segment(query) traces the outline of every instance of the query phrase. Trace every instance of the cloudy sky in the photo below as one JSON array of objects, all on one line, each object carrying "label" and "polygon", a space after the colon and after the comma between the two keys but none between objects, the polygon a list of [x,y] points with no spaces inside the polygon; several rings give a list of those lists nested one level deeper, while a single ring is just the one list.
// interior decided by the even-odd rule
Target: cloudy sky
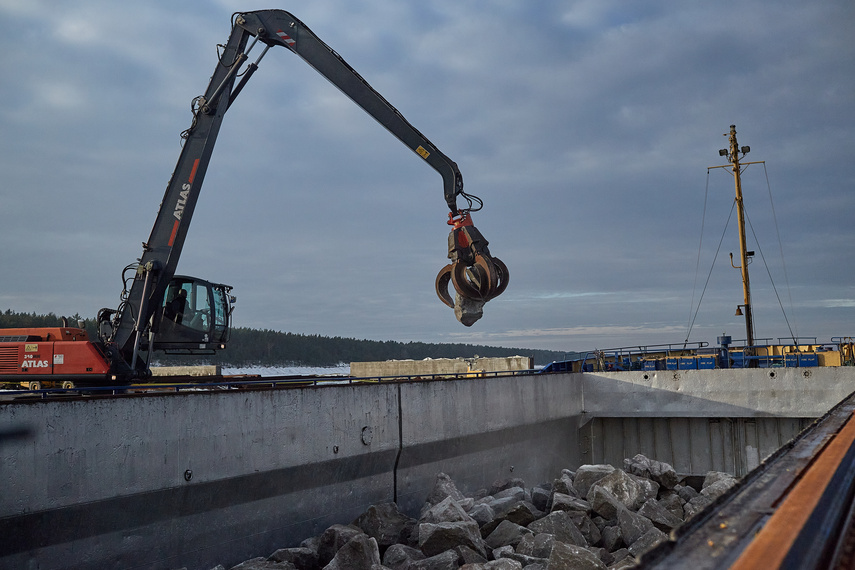
[{"label": "cloudy sky", "polygon": [[[179,272],[235,286],[235,325],[301,333],[400,341],[467,342],[513,347],[576,350],[674,342],[745,338],[744,320],[733,313],[742,300],[741,278],[727,255],[738,250],[733,177],[718,154],[733,123],[740,143],[752,148],[743,181],[750,236],[756,338],[855,335],[855,35],[855,8],[850,0],[776,3],[759,2],[444,0],[425,2],[295,0],[274,7],[291,11],[333,48],[461,168],[467,190],[486,203],[473,219],[510,271],[510,285],[472,328],[464,328],[434,294],[434,276],[447,261],[447,213],[440,176],[291,52],[272,49],[225,119],[179,266]],[[100,307],[117,307],[122,268],[139,257],[180,150],[179,133],[190,125],[190,100],[204,91],[234,12],[272,7],[233,1],[151,2],[0,0],[0,309],[94,316]]]}]

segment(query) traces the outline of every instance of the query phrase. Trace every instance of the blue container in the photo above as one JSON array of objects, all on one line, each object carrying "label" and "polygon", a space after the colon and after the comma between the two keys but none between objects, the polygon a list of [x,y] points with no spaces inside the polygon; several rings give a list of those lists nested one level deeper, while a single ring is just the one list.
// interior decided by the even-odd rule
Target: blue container
[{"label": "blue container", "polygon": [[677,357],[668,357],[666,360],[666,370],[678,370],[679,368],[679,362]]},{"label": "blue container", "polygon": [[799,365],[802,367],[818,367],[818,357],[816,353],[801,353],[799,356]]},{"label": "blue container", "polygon": [[816,353],[790,353],[785,356],[785,365],[788,367],[818,367],[818,357]]},{"label": "blue container", "polygon": [[572,361],[554,361],[548,365],[540,371],[544,373],[549,372],[572,372]]},{"label": "blue container", "polygon": [[697,357],[679,357],[679,369],[681,370],[698,369],[698,361]]},{"label": "blue container", "polygon": [[715,356],[698,356],[698,369],[709,370],[716,368],[716,360]]},{"label": "blue container", "polygon": [[666,364],[665,359],[649,359],[643,361],[643,370],[648,371],[666,370]]}]

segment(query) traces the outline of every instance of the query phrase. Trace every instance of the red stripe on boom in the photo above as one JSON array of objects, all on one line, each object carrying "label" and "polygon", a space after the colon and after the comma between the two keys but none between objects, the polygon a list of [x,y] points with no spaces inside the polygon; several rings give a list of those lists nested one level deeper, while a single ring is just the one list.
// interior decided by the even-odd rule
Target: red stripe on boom
[{"label": "red stripe on boom", "polygon": [[168,246],[172,247],[180,224],[180,220],[175,220],[173,228],[168,242]]},{"label": "red stripe on boom", "polygon": [[199,159],[198,158],[194,161],[193,165],[188,182],[192,184],[196,174],[198,167],[199,163]]}]

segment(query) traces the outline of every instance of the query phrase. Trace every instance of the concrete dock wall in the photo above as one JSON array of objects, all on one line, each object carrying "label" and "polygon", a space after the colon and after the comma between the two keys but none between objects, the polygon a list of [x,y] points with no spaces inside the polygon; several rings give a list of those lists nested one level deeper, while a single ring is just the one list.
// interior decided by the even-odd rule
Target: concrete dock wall
[{"label": "concrete dock wall", "polygon": [[578,447],[578,427],[582,401],[580,379],[567,376],[528,376],[401,384],[402,406],[402,450],[397,472],[397,501],[401,510],[416,515],[434,485],[436,473],[448,473],[462,490],[471,492],[489,485],[495,481],[517,476],[531,482],[551,481],[562,469],[574,464]]},{"label": "concrete dock wall", "polygon": [[2,404],[0,432],[27,427],[33,436],[1,442],[3,492],[0,496],[0,568],[168,568],[209,569],[217,564],[230,565],[287,546],[293,546],[337,522],[349,522],[371,505],[397,499],[403,509],[415,516],[441,469],[458,479],[462,488],[517,474],[538,481],[573,462],[579,402],[572,387],[579,379],[531,376],[522,378],[474,379],[456,382],[433,381],[407,384],[362,384],[240,392],[196,392]]},{"label": "concrete dock wall", "polygon": [[396,500],[403,511],[416,516],[439,471],[447,472],[467,494],[507,477],[521,477],[530,485],[552,480],[562,469],[605,460],[621,467],[623,458],[641,452],[656,456],[670,449],[677,459],[688,449],[699,458],[720,453],[735,466],[762,459],[763,450],[749,450],[745,438],[725,436],[715,439],[692,422],[742,422],[777,432],[763,441],[782,441],[807,418],[817,417],[854,390],[853,369],[778,370],[772,377],[769,370],[644,372],[539,375],[402,383],[361,384],[251,391],[185,392],[44,401],[17,401],[0,403],[0,434],[28,428],[31,436],[0,439],[3,492],[0,496],[0,568],[183,568],[207,570],[217,564],[230,565],[295,544],[335,523],[348,523],[371,504]]},{"label": "concrete dock wall", "polygon": [[640,453],[670,463],[679,473],[700,474],[712,470],[743,476],[837,403],[855,391],[855,369],[848,367],[739,369],[723,370],[642,371],[583,374],[583,390],[585,404],[580,420],[578,460],[582,463],[607,463],[620,467],[624,458]]},{"label": "concrete dock wall", "polygon": [[787,368],[755,369],[603,372],[581,374],[585,401],[584,412],[591,417],[818,417],[855,390],[855,367]]},{"label": "concrete dock wall", "polygon": [[580,462],[594,464],[606,463],[619,467],[623,467],[623,459],[639,453],[669,463],[681,474],[703,474],[709,471],[721,471],[742,477],[813,422],[813,418],[731,417],[620,417],[593,418],[580,429]]}]

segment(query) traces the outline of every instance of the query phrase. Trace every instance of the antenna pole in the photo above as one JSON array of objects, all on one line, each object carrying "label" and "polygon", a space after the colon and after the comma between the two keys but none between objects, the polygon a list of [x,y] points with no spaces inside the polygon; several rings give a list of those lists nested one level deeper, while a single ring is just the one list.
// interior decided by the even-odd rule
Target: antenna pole
[{"label": "antenna pole", "polygon": [[743,156],[750,151],[750,147],[744,147],[740,149],[737,142],[735,125],[730,125],[729,141],[730,145],[728,159],[732,166],[732,170],[734,174],[739,237],[741,261],[741,268],[744,296],[744,313],[746,325],[746,342],[749,347],[753,347],[754,343],[753,317],[752,312],[748,266],[748,261],[753,252],[747,252],[743,198],[741,183],[741,171],[738,153],[742,152]]}]

